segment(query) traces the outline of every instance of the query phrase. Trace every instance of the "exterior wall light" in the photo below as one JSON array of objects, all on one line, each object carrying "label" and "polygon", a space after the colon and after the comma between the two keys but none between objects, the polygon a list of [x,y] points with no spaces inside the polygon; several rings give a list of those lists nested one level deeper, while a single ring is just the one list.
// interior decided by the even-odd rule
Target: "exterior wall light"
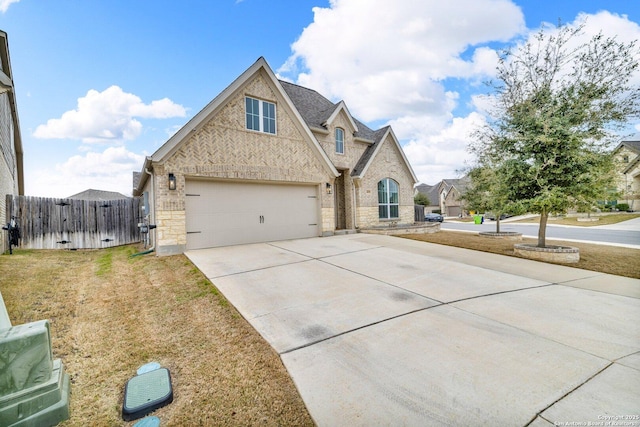
[{"label": "exterior wall light", "polygon": [[330,195],[331,193],[332,195],[332,187],[330,183],[326,183],[326,193]]},{"label": "exterior wall light", "polygon": [[176,178],[174,174],[173,173],[169,173],[168,178],[168,184],[169,190],[176,190]]}]

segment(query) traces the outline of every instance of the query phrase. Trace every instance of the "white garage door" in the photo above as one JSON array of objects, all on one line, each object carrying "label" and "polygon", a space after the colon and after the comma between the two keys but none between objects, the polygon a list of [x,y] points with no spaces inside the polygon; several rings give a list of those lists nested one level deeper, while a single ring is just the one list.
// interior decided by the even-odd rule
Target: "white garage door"
[{"label": "white garage door", "polygon": [[289,185],[186,180],[186,213],[187,249],[194,249],[319,236],[319,211],[316,185]]}]

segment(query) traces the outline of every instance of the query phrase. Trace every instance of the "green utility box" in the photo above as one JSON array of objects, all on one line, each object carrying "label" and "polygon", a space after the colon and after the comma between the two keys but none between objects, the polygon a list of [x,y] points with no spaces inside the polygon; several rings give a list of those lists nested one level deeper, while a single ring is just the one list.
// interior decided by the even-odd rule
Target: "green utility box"
[{"label": "green utility box", "polygon": [[40,427],[53,426],[69,418],[69,379],[60,360],[53,360],[50,340],[49,321],[44,320],[26,324],[0,329],[0,426]]}]

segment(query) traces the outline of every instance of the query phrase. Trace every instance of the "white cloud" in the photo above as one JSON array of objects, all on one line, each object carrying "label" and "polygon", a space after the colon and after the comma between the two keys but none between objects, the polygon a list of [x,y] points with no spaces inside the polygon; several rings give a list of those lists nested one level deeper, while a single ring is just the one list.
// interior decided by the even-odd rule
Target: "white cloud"
[{"label": "white cloud", "polygon": [[125,195],[132,195],[132,172],[140,170],[146,157],[127,150],[123,145],[117,147],[109,147],[101,152],[90,151],[83,154],[73,156],[63,163],[56,164],[53,169],[38,169],[32,168],[26,171],[28,175],[25,180],[28,186],[27,193],[34,196],[49,197],[67,197],[90,188],[94,189],[119,192]]},{"label": "white cloud", "polygon": [[[465,78],[495,69],[486,63],[491,50],[481,44],[497,40],[507,40],[524,30],[524,20],[521,10],[508,0],[470,0],[451,2],[428,0],[417,2],[413,0],[332,0],[329,8],[314,8],[314,22],[305,28],[301,36],[292,46],[293,54],[280,69],[280,73],[303,71],[298,77],[298,83],[315,89],[332,98],[346,99],[351,110],[365,121],[385,119],[422,110],[423,114],[442,113],[441,101],[447,98],[440,80],[449,77]],[[461,57],[464,53],[477,45],[480,50],[466,60]]]},{"label": "white cloud", "polygon": [[8,10],[9,6],[13,3],[17,3],[21,0],[0,0],[0,10],[3,14],[4,13]]},{"label": "white cloud", "polygon": [[293,54],[279,70],[279,74],[297,75],[297,83],[313,88],[335,100],[344,99],[355,116],[367,122],[383,120],[392,125],[400,140],[407,141],[405,151],[420,180],[433,183],[443,178],[455,176],[455,171],[466,156],[465,147],[468,136],[463,131],[477,116],[454,120],[453,111],[460,100],[457,93],[446,89],[443,79],[450,78],[481,80],[491,76],[495,69],[497,55],[485,44],[495,41],[505,41],[525,32],[524,18],[519,7],[507,0],[467,0],[459,2],[399,0],[391,2],[384,0],[331,0],[329,8],[314,8],[314,20],[292,46]]},{"label": "white cloud", "polygon": [[404,145],[404,150],[421,182],[434,184],[445,178],[456,178],[460,176],[460,172],[472,158],[466,147],[471,138],[472,132],[486,121],[481,114],[473,112],[466,117],[458,117],[453,119],[448,123],[438,128],[436,133],[421,133]]},{"label": "white cloud", "polygon": [[[497,63],[496,50],[505,44],[523,40],[530,36],[521,9],[510,0],[461,0],[454,2],[438,0],[395,0],[331,0],[328,8],[314,7],[314,20],[291,46],[292,54],[277,72],[285,78],[314,89],[335,101],[344,99],[353,114],[366,122],[386,122],[392,125],[396,134],[403,143],[408,158],[420,180],[433,184],[441,179],[455,177],[470,156],[466,151],[472,128],[482,122],[490,110],[490,99],[478,96],[488,88],[479,83],[494,76]],[[640,38],[637,24],[626,17],[605,12],[592,15],[577,15],[576,22],[588,17],[585,31],[589,36],[602,29],[605,34],[617,34],[619,40],[628,41]],[[464,117],[455,117],[459,106],[464,107]]]},{"label": "white cloud", "polygon": [[94,90],[89,90],[86,96],[78,99],[77,108],[66,112],[58,119],[49,119],[46,124],[38,126],[34,133],[35,138],[50,139],[72,139],[81,140],[86,143],[109,143],[135,139],[142,132],[142,123],[135,118],[145,118],[164,119],[172,117],[183,117],[187,114],[184,107],[174,103],[167,98],[153,101],[149,104],[144,104],[138,96],[124,92],[119,86],[112,86],[101,92]]}]

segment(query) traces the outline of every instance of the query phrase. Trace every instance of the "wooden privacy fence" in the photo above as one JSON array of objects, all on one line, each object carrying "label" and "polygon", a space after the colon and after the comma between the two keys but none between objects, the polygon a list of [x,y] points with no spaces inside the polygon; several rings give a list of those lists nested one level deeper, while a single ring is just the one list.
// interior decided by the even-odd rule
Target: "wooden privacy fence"
[{"label": "wooden privacy fence", "polygon": [[7,195],[7,220],[12,216],[16,216],[21,232],[20,248],[27,249],[90,249],[103,248],[139,242],[141,238],[138,226],[140,215],[140,200],[136,198],[128,199],[103,201],[49,198]]}]

